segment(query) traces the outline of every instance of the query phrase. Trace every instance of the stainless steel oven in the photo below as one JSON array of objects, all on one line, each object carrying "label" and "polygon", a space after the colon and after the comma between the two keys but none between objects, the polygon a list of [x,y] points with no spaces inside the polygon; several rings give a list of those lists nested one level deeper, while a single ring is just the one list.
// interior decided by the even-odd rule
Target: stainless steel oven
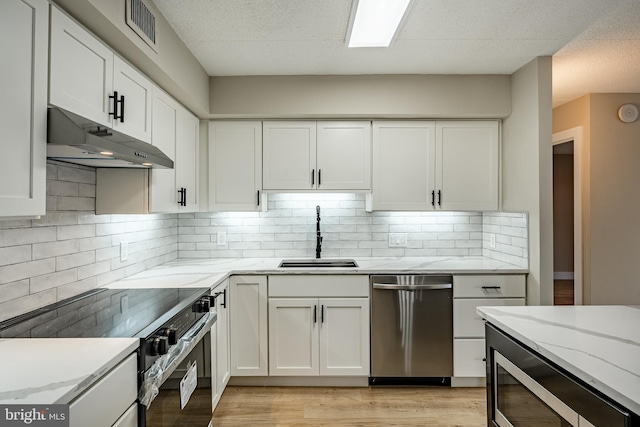
[{"label": "stainless steel oven", "polygon": [[638,417],[608,399],[582,381],[491,325],[487,323],[486,332],[488,361],[487,366],[487,381],[488,425],[503,427],[635,427],[640,426]]},{"label": "stainless steel oven", "polygon": [[0,323],[0,338],[21,337],[39,338],[44,337],[135,337],[139,339],[137,379],[139,387],[138,406],[138,427],[186,426],[205,427],[210,426],[212,417],[211,362],[211,328],[216,319],[216,313],[210,310],[213,298],[209,288],[190,289],[186,288],[108,289],[100,288]]},{"label": "stainless steel oven", "polygon": [[[201,318],[171,346],[165,351],[157,348],[156,341],[152,340],[146,351],[153,353],[159,350],[163,353],[141,375],[141,384],[139,396],[140,408],[139,427],[197,426],[202,427],[211,426],[212,418],[211,328],[216,319],[214,313],[209,313]],[[162,331],[169,326],[160,329],[158,333],[162,336]]]}]

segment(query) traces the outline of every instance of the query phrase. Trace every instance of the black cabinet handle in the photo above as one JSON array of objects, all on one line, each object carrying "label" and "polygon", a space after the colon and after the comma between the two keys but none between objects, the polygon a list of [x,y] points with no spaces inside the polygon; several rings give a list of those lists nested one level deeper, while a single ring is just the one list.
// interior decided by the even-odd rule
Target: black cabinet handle
[{"label": "black cabinet handle", "polygon": [[321,184],[321,169],[319,169],[318,172],[318,186],[322,185]]},{"label": "black cabinet handle", "polygon": [[186,206],[186,188],[182,187],[178,192],[180,195],[180,199],[178,203],[181,206]]},{"label": "black cabinet handle", "polygon": [[321,323],[324,323],[324,305],[321,305]]},{"label": "black cabinet handle", "polygon": [[119,119],[123,122],[123,116],[118,114],[118,104],[122,102],[123,104],[124,100],[124,96],[123,95],[119,101],[118,96],[118,92],[114,90],[113,95],[109,96],[109,99],[113,99],[113,112],[108,113],[111,117],[112,115],[115,121]]},{"label": "black cabinet handle", "polygon": [[314,323],[317,323],[317,305],[314,305]]},{"label": "black cabinet handle", "polygon": [[214,302],[215,300],[218,296],[222,295],[223,297],[222,307],[225,308],[226,308],[226,290],[225,288],[222,292],[218,292],[214,294],[213,298]]},{"label": "black cabinet handle", "polygon": [[[124,95],[121,95],[120,100],[120,114],[119,118],[121,123],[125,122],[124,121],[124,114],[125,100]],[[118,118],[116,117],[115,117],[116,119]]]},{"label": "black cabinet handle", "polygon": [[257,206],[260,206],[260,192],[258,189],[257,194]]},{"label": "black cabinet handle", "polygon": [[315,169],[312,169],[311,176],[311,185],[314,186],[315,184]]},{"label": "black cabinet handle", "polygon": [[441,190],[438,190],[438,205],[441,206]]},{"label": "black cabinet handle", "polygon": [[502,287],[500,286],[483,286],[480,288],[485,289],[499,289]]},{"label": "black cabinet handle", "polygon": [[432,206],[436,207],[435,206],[435,191],[432,191],[431,194],[431,202]]}]

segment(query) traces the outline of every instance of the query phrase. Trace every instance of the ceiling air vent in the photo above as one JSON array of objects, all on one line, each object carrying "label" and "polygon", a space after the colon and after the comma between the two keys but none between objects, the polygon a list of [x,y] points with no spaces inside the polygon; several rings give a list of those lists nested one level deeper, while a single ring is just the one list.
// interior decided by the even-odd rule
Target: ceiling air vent
[{"label": "ceiling air vent", "polygon": [[142,0],[126,0],[126,22],[128,26],[150,46],[153,50],[157,52],[156,33],[156,17]]}]

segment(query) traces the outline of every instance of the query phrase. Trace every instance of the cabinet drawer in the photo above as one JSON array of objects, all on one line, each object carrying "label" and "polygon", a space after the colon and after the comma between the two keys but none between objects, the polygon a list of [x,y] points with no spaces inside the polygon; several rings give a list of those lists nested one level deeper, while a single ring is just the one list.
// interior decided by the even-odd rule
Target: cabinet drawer
[{"label": "cabinet drawer", "polygon": [[70,427],[84,427],[88,426],[99,427],[111,427],[137,398],[137,376],[136,372],[137,364],[136,355],[132,354],[109,372],[90,388],[70,404]]},{"label": "cabinet drawer", "polygon": [[485,339],[454,339],[454,377],[486,377],[485,350]]},{"label": "cabinet drawer", "polygon": [[138,427],[138,403],[136,402],[130,406],[128,410],[120,417],[112,427]]},{"label": "cabinet drawer", "polygon": [[276,275],[268,277],[268,293],[269,297],[368,297],[369,293],[369,281],[368,276],[362,275]]},{"label": "cabinet drawer", "polygon": [[485,299],[455,299],[453,303],[453,319],[454,337],[458,338],[467,337],[484,337],[484,320],[476,313],[476,307],[481,306],[522,306],[526,304],[524,298],[487,298]]},{"label": "cabinet drawer", "polygon": [[467,276],[453,276],[453,294],[454,298],[524,298],[526,295],[526,284],[525,275],[471,275]]}]

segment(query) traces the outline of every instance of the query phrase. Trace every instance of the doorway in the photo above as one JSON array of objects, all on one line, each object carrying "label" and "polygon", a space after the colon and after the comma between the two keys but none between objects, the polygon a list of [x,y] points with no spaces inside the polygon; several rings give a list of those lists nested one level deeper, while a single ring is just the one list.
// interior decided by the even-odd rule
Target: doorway
[{"label": "doorway", "polygon": [[553,216],[554,280],[553,287],[554,305],[582,305],[582,286],[581,189],[581,148],[582,128],[574,128],[553,135]]}]

